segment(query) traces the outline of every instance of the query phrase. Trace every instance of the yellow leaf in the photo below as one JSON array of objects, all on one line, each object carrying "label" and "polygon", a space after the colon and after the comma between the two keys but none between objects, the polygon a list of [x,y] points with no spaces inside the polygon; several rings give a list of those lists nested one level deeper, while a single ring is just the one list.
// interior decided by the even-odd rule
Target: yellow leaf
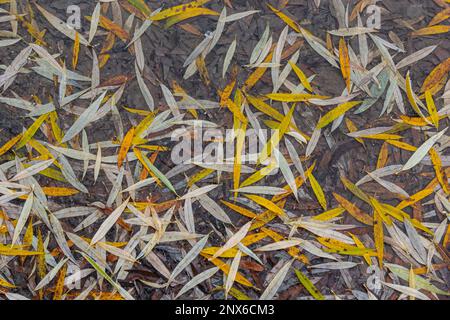
[{"label": "yellow leaf", "polygon": [[282,209],[276,205],[276,204],[269,200],[260,196],[251,194],[249,195],[245,195],[247,198],[253,201],[271,211],[275,213],[279,216],[282,217],[286,217],[286,214],[283,209]]},{"label": "yellow leaf", "polygon": [[[102,15],[100,15],[99,24],[101,27],[107,30],[112,32],[115,36],[119,37],[123,42],[126,42],[129,38],[130,37],[129,33],[125,30],[119,25]],[[88,17],[87,18],[90,22],[91,18],[92,17]]]},{"label": "yellow leaf", "polygon": [[[359,238],[355,235],[349,232],[350,235],[358,248],[365,249],[365,247],[364,245]],[[366,255],[363,255],[364,260],[366,261],[369,266],[373,265],[369,254],[364,254]]]},{"label": "yellow leaf", "polygon": [[45,195],[53,197],[57,197],[70,196],[80,193],[79,192],[77,189],[61,187],[42,187],[42,189]]},{"label": "yellow leaf", "polygon": [[415,97],[412,87],[409,71],[408,72],[406,76],[406,91],[408,99],[413,109],[421,118],[425,118],[425,117],[419,108],[415,99]]},{"label": "yellow leaf", "polygon": [[75,35],[75,39],[73,48],[72,61],[72,68],[75,70],[77,66],[78,62],[80,47],[80,37],[78,32],[76,32]]},{"label": "yellow leaf", "polygon": [[[266,72],[267,68],[268,67],[259,67],[252,73],[251,73],[245,82],[243,87],[242,88],[243,92],[248,92],[259,80],[264,74]],[[273,54],[273,49],[275,45],[276,44],[274,44],[271,49],[270,53],[267,56],[263,62],[263,64],[267,64],[268,63],[272,60]]]},{"label": "yellow leaf", "polygon": [[301,28],[299,24],[294,21],[285,14],[279,10],[278,10],[270,5],[271,4],[267,4],[268,7],[281,19],[289,26],[298,33],[302,32],[301,31]]},{"label": "yellow leaf", "polygon": [[377,212],[379,216],[387,225],[391,226],[393,223],[391,219],[387,216],[386,217],[384,208],[380,202],[376,199],[372,197],[370,197],[370,203],[374,210],[374,212]]},{"label": "yellow leaf", "polygon": [[[243,123],[241,128],[237,131],[236,145],[236,149],[234,161],[233,180],[233,188],[235,189],[239,189],[241,170],[241,164],[242,152],[243,152],[246,133],[246,127],[247,127],[245,123]],[[237,198],[238,193],[236,190],[234,193],[234,197]]]},{"label": "yellow leaf", "polygon": [[339,57],[341,72],[346,83],[347,91],[350,94],[351,78],[350,59],[347,45],[346,44],[344,37],[340,38],[339,47]]},{"label": "yellow leaf", "polygon": [[0,279],[0,286],[13,289],[13,288],[17,288],[16,286],[1,278]]},{"label": "yellow leaf", "polygon": [[222,203],[231,209],[235,211],[244,216],[248,217],[252,219],[257,219],[258,215],[247,209],[239,206],[235,204],[228,202],[224,200],[220,200],[221,202]]},{"label": "yellow leaf", "polygon": [[[165,27],[166,28],[168,28],[180,22],[191,18],[194,17],[202,15],[208,15],[219,16],[219,13],[215,11],[205,8],[191,8],[187,9],[183,12],[174,16],[169,17],[166,22]],[[152,19],[152,17],[149,18]]]},{"label": "yellow leaf", "polygon": [[435,26],[426,27],[412,32],[411,35],[414,36],[419,36],[432,35],[445,33],[450,31],[450,25],[433,25]]},{"label": "yellow leaf", "polygon": [[309,279],[300,271],[296,269],[294,269],[298,279],[299,279],[300,282],[307,290],[316,300],[325,300],[325,298]]},{"label": "yellow leaf", "polygon": [[343,197],[333,192],[333,195],[338,203],[357,220],[365,224],[369,225],[373,225],[373,221],[372,217],[365,212],[360,209],[355,205]]},{"label": "yellow leaf", "polygon": [[327,211],[327,202],[323,190],[318,182],[312,173],[310,173],[308,177],[309,180],[314,193],[319,203],[325,211],[326,209]]},{"label": "yellow leaf", "polygon": [[446,180],[447,180],[444,176],[442,168],[442,162],[440,157],[436,150],[432,147],[429,151],[431,161],[433,165],[435,171],[436,177],[440,184],[443,190],[446,194],[449,194],[448,186]]},{"label": "yellow leaf", "polygon": [[428,26],[432,26],[437,24],[450,18],[450,7],[447,8],[441,11],[433,17],[433,18],[428,25]]},{"label": "yellow leaf", "polygon": [[392,134],[380,133],[381,134],[365,135],[360,137],[360,138],[367,139],[386,140],[395,140],[402,139],[403,137],[399,135]]},{"label": "yellow leaf", "polygon": [[381,268],[383,267],[384,245],[384,236],[383,225],[382,220],[377,210],[374,210],[374,240],[380,267]]},{"label": "yellow leaf", "polygon": [[216,170],[212,169],[205,168],[205,169],[200,170],[199,172],[190,177],[190,178],[188,182],[188,187],[190,187],[193,185],[197,182],[202,180],[211,174]]},{"label": "yellow leaf", "polygon": [[291,107],[291,108],[281,122],[279,129],[272,135],[270,139],[264,146],[262,150],[258,159],[257,163],[260,164],[266,160],[271,154],[273,150],[273,148],[276,148],[281,140],[288,129],[291,122],[292,117],[295,107],[295,105]]},{"label": "yellow leaf", "polygon": [[[43,254],[38,256],[37,263],[37,268],[40,281],[44,278],[47,272],[46,269],[45,254],[44,256]],[[44,245],[40,228],[38,226],[38,236],[37,234],[38,241],[37,248],[38,252],[44,252]]]},{"label": "yellow leaf", "polygon": [[247,123],[248,121],[245,116],[242,112],[240,108],[230,99],[229,98],[226,102],[226,105],[228,108],[238,120],[244,123]]},{"label": "yellow leaf", "polygon": [[394,146],[404,150],[411,151],[413,152],[417,150],[417,147],[411,145],[407,143],[396,140],[386,140],[386,142]]},{"label": "yellow leaf", "polygon": [[65,264],[63,268],[59,271],[59,276],[56,282],[54,296],[53,295],[53,300],[61,300],[64,287],[64,283],[67,269],[67,264]]},{"label": "yellow leaf", "polygon": [[34,136],[37,131],[48,117],[49,117],[49,113],[43,115],[41,115],[23,134],[20,140],[17,144],[16,146],[16,150],[20,149],[21,148]]},{"label": "yellow leaf", "polygon": [[274,119],[281,122],[282,121],[284,117],[281,113],[271,106],[260,99],[252,96],[250,95],[246,95],[246,97],[247,101],[257,109],[262,112],[268,115]]},{"label": "yellow leaf", "polygon": [[437,111],[437,109],[430,91],[428,90],[426,91],[425,92],[426,103],[427,105],[428,111],[430,115],[431,120],[436,128],[440,127],[439,126],[439,117]]},{"label": "yellow leaf", "polygon": [[423,199],[433,193],[433,188],[426,188],[418,192],[411,196],[410,197],[409,199],[406,199],[401,202],[396,206],[398,209],[402,209],[406,207],[410,206],[415,203]]},{"label": "yellow leaf", "polygon": [[348,189],[351,192],[356,196],[367,203],[370,204],[370,199],[368,195],[367,195],[358,187],[345,177],[344,176],[340,176],[340,179],[343,184],[347,190]]},{"label": "yellow leaf", "polygon": [[7,152],[9,150],[21,139],[22,135],[23,134],[19,134],[11,139],[3,145],[0,149],[0,156]]},{"label": "yellow leaf", "polygon": [[[348,130],[349,130],[350,133],[355,132],[359,129],[355,126],[355,125],[350,119],[346,118],[345,117],[345,122]],[[355,138],[355,140],[362,144],[364,147],[365,145],[363,140],[359,138]]]},{"label": "yellow leaf", "polygon": [[[301,254],[300,255],[300,250],[299,248],[294,246],[295,247],[289,247],[287,250],[288,254],[292,256],[294,258],[304,263],[305,264],[309,264],[309,260],[308,259],[305,255]],[[276,242],[280,242],[286,239],[281,235],[270,229],[264,227],[260,229]]]},{"label": "yellow leaf", "polygon": [[316,128],[322,128],[326,126],[333,121],[355,106],[361,103],[361,101],[351,101],[339,105],[335,108],[330,111],[321,118],[317,124]]},{"label": "yellow leaf", "polygon": [[388,159],[388,146],[387,142],[384,142],[380,150],[379,155],[377,161],[376,168],[379,169],[385,167]]},{"label": "yellow leaf", "polygon": [[127,133],[124,138],[121,145],[118,155],[118,168],[120,169],[123,163],[123,162],[127,155],[130,148],[131,147],[135,132],[135,128],[133,126]]},{"label": "yellow leaf", "polygon": [[[228,275],[230,271],[230,266],[221,260],[217,258],[213,258],[208,255],[201,253],[200,254],[219,268],[226,275]],[[253,284],[242,275],[241,273],[237,272],[235,279],[235,281],[245,286],[249,287],[253,287]]]},{"label": "yellow leaf", "polygon": [[312,94],[300,93],[301,94],[289,93],[272,93],[265,96],[268,98],[276,101],[289,102],[304,102],[308,101],[312,99],[326,99],[330,97],[326,96]]},{"label": "yellow leaf", "polygon": [[210,86],[211,81],[209,75],[208,70],[205,63],[205,59],[204,59],[203,55],[199,55],[196,60],[195,60],[198,71],[199,71],[200,77],[204,84],[208,87]]},{"label": "yellow leaf", "polygon": [[158,13],[154,14],[153,16],[149,17],[150,20],[157,21],[165,19],[182,13],[189,9],[201,6],[205,4],[211,0],[197,0],[186,4],[179,5],[163,10]]},{"label": "yellow leaf", "polygon": [[302,84],[308,91],[313,92],[313,88],[312,88],[310,83],[309,83],[308,79],[301,69],[295,64],[291,61],[289,61],[289,63]]},{"label": "yellow leaf", "polygon": [[346,211],[344,208],[339,206],[339,207],[334,208],[324,212],[320,214],[313,217],[312,218],[312,219],[322,221],[327,221],[339,216]]}]

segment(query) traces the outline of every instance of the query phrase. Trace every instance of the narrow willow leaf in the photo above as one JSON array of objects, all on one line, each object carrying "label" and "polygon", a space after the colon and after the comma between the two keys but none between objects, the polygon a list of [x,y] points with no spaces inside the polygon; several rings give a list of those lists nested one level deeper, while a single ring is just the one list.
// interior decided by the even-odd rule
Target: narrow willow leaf
[{"label": "narrow willow leaf", "polygon": [[204,271],[197,275],[188,282],[182,288],[177,294],[175,298],[176,299],[185,293],[194,288],[199,284],[215,275],[219,269],[218,267],[214,267]]},{"label": "narrow willow leaf", "polygon": [[271,300],[275,295],[279,288],[282,284],[294,260],[290,260],[281,268],[273,278],[259,298],[259,300]]},{"label": "narrow willow leaf", "polygon": [[300,282],[307,290],[316,300],[325,300],[325,298],[320,292],[308,278],[300,271],[296,269],[294,269],[295,272]]},{"label": "narrow willow leaf", "polygon": [[76,264],[77,264],[76,260],[72,254],[70,249],[65,238],[64,231],[61,224],[57,218],[52,214],[50,214],[50,220],[52,228],[53,233],[55,237],[57,243],[62,252],[66,255],[66,257]]},{"label": "narrow willow leaf", "polygon": [[105,237],[107,233],[117,221],[129,202],[129,197],[128,199],[124,201],[121,205],[114,210],[102,224],[97,231],[92,239],[90,244],[93,245]]},{"label": "narrow willow leaf", "polygon": [[31,210],[33,206],[34,197],[34,193],[30,192],[24,204],[18,220],[14,229],[14,233],[12,239],[12,245],[14,245],[17,241],[23,228],[25,225],[31,212]]},{"label": "narrow willow leaf", "polygon": [[230,291],[232,287],[239,268],[240,260],[241,262],[242,251],[238,250],[231,264],[229,273],[226,280],[225,287],[225,299],[227,299],[229,291]]},{"label": "narrow willow leaf", "polygon": [[[78,32],[73,28],[69,27],[66,23],[55,16],[40,6],[36,3],[34,3],[35,5],[53,27],[66,36],[73,40],[75,40],[75,34]],[[80,43],[84,45],[88,45],[88,41],[87,40],[80,36]]]},{"label": "narrow willow leaf", "polygon": [[229,239],[210,259],[211,260],[216,258],[229,249],[232,248],[238,244],[247,234],[250,228],[252,222],[251,221],[242,226],[241,229],[237,232],[231,237]]},{"label": "narrow willow leaf", "polygon": [[234,40],[231,44],[225,56],[222,73],[222,77],[224,78],[231,61],[233,58],[236,48],[237,44],[237,40],[235,38]]},{"label": "narrow willow leaf", "polygon": [[93,119],[99,108],[101,103],[106,95],[106,90],[102,95],[87,108],[74,123],[72,126],[66,133],[62,139],[62,143],[69,141],[85,128]]},{"label": "narrow willow leaf", "polygon": [[55,265],[53,269],[48,273],[46,275],[40,282],[36,285],[35,290],[36,291],[41,289],[51,282],[55,276],[56,276],[59,271],[65,264],[68,260],[68,258],[64,258],[66,259],[63,259]]},{"label": "narrow willow leaf", "polygon": [[427,154],[429,151],[433,146],[444,134],[447,130],[447,128],[432,136],[419,147],[405,164],[402,169],[402,171],[408,170],[412,168],[418,164]]},{"label": "narrow willow leaf", "polygon": [[134,300],[134,298],[123,288],[110,277],[93,259],[89,256],[82,252],[80,252],[83,257],[89,262],[100,275],[104,278],[119,292],[121,296],[128,300]]},{"label": "narrow willow leaf", "polygon": [[351,102],[347,102],[340,105],[330,111],[322,117],[319,121],[317,125],[317,128],[322,128],[326,126],[333,121],[344,114],[344,113],[361,103],[361,101],[353,101]]},{"label": "narrow willow leaf", "polygon": [[174,269],[170,276],[168,280],[168,284],[175,280],[175,279],[193,260],[199,255],[203,248],[206,244],[208,240],[208,236],[205,236],[192,247],[192,248],[186,255],[178,264]]}]

